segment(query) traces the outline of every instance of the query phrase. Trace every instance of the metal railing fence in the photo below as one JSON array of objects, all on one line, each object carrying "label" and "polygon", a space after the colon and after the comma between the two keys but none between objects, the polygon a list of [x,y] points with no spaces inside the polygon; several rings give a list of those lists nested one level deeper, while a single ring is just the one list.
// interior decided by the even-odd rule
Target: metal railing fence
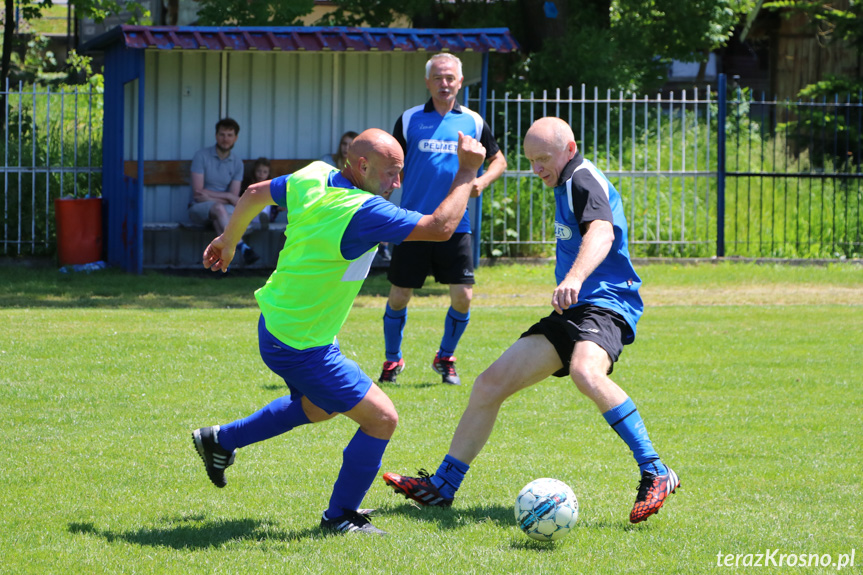
[{"label": "metal railing fence", "polygon": [[0,97],[3,122],[0,126],[0,206],[2,217],[0,232],[0,254],[7,256],[32,255],[39,256],[52,255],[56,248],[53,200],[63,197],[97,197],[101,195],[102,133],[102,94],[89,86],[61,86],[57,88],[19,83],[10,87],[8,79]]},{"label": "metal railing fence", "polygon": [[758,100],[747,90],[736,88],[729,94],[726,109],[728,116],[725,122],[726,157],[724,175],[725,222],[724,255],[790,258],[843,258],[860,257],[863,252],[863,172],[861,168],[861,137],[863,125],[863,94],[847,95],[806,102],[768,101],[763,94]]},{"label": "metal railing fence", "polygon": [[[779,102],[756,99],[745,89],[725,90],[722,75],[718,92],[699,89],[649,97],[574,88],[524,95],[490,93],[485,115],[510,165],[504,175],[482,195],[481,256],[552,256],[554,247],[553,196],[532,173],[522,153],[523,136],[533,120],[550,115],[561,117],[572,125],[581,152],[601,169],[621,193],[626,211],[631,253],[638,257],[692,257],[729,256],[804,258],[847,258],[863,256],[863,94],[846,95],[809,102]],[[102,195],[102,94],[86,87],[7,86],[1,93],[3,120],[0,137],[1,255],[53,255],[56,248],[53,199]],[[478,101],[468,98],[468,106],[479,110]]]},{"label": "metal railing fence", "polygon": [[[631,254],[638,257],[708,257],[712,256],[785,257],[859,257],[863,251],[863,214],[861,210],[861,97],[819,102],[781,102],[755,101],[744,89],[724,90],[724,76],[716,93],[707,88],[649,97],[582,89],[515,95],[490,93],[484,114],[510,164],[504,176],[482,195],[481,256],[553,256],[553,196],[533,175],[521,149],[524,134],[534,120],[549,115],[564,118],[573,128],[580,151],[601,169],[621,194],[626,212]],[[467,103],[474,109],[480,109],[476,97]]]},{"label": "metal railing fence", "polygon": [[484,193],[481,236],[484,256],[523,256],[550,255],[555,240],[553,224],[554,203],[551,191],[543,188],[523,156],[521,147],[525,132],[534,120],[549,115],[562,118],[572,126],[580,152],[603,172],[621,193],[626,211],[631,252],[638,256],[710,255],[715,246],[715,164],[711,159],[715,154],[715,102],[709,90],[697,90],[653,98],[592,90],[582,86],[577,96],[572,88],[523,96],[506,93],[501,98],[493,91],[487,102],[486,118],[509,162],[508,170],[495,185]]}]

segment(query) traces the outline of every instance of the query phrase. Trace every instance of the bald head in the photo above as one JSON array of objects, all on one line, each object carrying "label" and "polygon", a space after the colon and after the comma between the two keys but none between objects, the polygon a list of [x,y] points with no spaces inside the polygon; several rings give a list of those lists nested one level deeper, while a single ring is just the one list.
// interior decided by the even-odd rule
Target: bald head
[{"label": "bald head", "polygon": [[365,191],[388,198],[393,189],[400,187],[399,175],[404,165],[404,156],[401,146],[395,138],[385,131],[373,128],[364,131],[355,138],[348,149],[346,165],[342,174],[355,185]]},{"label": "bald head", "polygon": [[552,117],[544,117],[534,122],[525,134],[524,145],[525,157],[529,160],[534,173],[542,179],[543,183],[550,187],[558,186],[560,176],[567,163],[573,158],[577,150],[574,135],[569,125],[560,118]]},{"label": "bald head", "polygon": [[562,149],[566,147],[568,143],[575,141],[574,135],[572,129],[566,122],[559,118],[553,117],[545,117],[537,120],[530,127],[525,137],[525,144],[530,139],[534,139]]},{"label": "bald head", "polygon": [[396,147],[400,153],[401,148],[396,139],[388,133],[382,130],[373,128],[364,131],[357,136],[352,142],[348,149],[348,160],[355,160],[361,157],[370,158],[376,155],[383,155],[392,154]]}]

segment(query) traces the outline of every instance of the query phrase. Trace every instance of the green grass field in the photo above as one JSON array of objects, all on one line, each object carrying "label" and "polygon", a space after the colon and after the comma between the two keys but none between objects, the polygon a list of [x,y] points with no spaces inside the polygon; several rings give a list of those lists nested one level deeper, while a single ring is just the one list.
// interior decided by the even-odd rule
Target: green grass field
[{"label": "green grass field", "polygon": [[[854,553],[855,564],[840,572],[860,573],[863,564],[861,452],[863,448],[863,266],[853,264],[799,267],[749,264],[641,265],[646,309],[635,344],[626,349],[612,377],[636,400],[660,455],[681,475],[682,486],[658,516],[634,527],[627,522],[639,476],[628,449],[568,379],[548,379],[505,403],[492,438],[473,466],[452,510],[417,508],[376,480],[363,504],[381,511],[374,524],[391,533],[389,537],[326,536],[317,527],[354,424],[343,417],[240,450],[223,491],[211,486],[189,438],[192,429],[245,416],[283,393],[283,386],[258,358],[253,291],[265,278],[240,274],[219,279],[199,275],[131,277],[112,271],[80,276],[0,264],[0,486],[0,573],[556,573],[715,573],[741,570],[760,553],[805,555],[838,565],[800,568],[803,573],[836,572],[841,555]],[[463,387],[444,387],[428,365],[438,342],[446,301],[444,287],[435,284],[417,294],[410,311],[405,350],[408,367],[398,385],[385,388],[400,412],[400,424],[384,458],[383,470],[413,474],[421,466],[433,471],[445,453],[475,377],[548,308],[553,270],[544,266],[480,267],[472,320],[458,352]],[[569,536],[556,543],[532,542],[515,527],[512,506],[519,488],[540,475],[559,478],[573,487],[581,506],[579,522]],[[370,278],[340,337],[343,350],[375,378],[382,362],[381,318],[387,283],[379,276]],[[720,556],[740,555],[737,568],[718,566]]]}]

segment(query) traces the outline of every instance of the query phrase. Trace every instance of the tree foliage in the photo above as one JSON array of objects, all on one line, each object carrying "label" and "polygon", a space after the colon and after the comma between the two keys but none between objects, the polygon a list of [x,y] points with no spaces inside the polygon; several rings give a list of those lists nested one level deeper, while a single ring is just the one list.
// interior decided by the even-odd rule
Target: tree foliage
[{"label": "tree foliage", "polygon": [[198,11],[198,24],[213,26],[226,25],[249,26],[291,26],[302,25],[301,18],[311,12],[314,6],[314,0],[197,0],[200,7]]},{"label": "tree foliage", "polygon": [[726,43],[741,15],[752,7],[754,0],[566,0],[508,0],[493,2],[482,0],[336,0],[337,9],[319,22],[328,25],[348,25],[389,26],[400,16],[408,17],[415,27],[466,28],[507,26],[522,46],[522,59],[511,63],[509,86],[514,89],[548,88],[584,84],[605,88],[628,90],[651,90],[665,82],[667,67],[671,60],[706,61],[710,52]]},{"label": "tree foliage", "polygon": [[[48,50],[46,39],[38,36],[15,34],[15,18],[4,18],[2,53],[0,60],[0,83],[11,77],[27,81],[38,80],[47,82],[66,81],[72,76],[89,71],[89,59],[86,66],[81,65],[82,59],[73,51],[67,61],[66,70],[59,70],[53,53]],[[74,6],[78,17],[90,18],[97,22],[101,22],[112,14],[126,14],[128,23],[140,23],[149,17],[149,11],[144,8],[140,2],[133,0],[122,2],[115,0],[68,0],[69,4]],[[41,18],[43,10],[53,7],[53,0],[5,0],[5,14],[17,14],[20,19],[28,22]]]}]

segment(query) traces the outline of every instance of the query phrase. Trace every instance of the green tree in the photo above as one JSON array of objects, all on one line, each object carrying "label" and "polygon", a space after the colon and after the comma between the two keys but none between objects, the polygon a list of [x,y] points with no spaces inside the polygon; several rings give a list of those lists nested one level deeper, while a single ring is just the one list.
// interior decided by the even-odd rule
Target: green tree
[{"label": "green tree", "polygon": [[312,11],[314,4],[314,0],[197,0],[200,7],[198,11],[198,24],[210,26],[230,25],[245,26],[293,26],[302,25],[301,18]]},{"label": "green tree", "polygon": [[400,15],[409,17],[415,27],[474,27],[507,26],[523,48],[522,57],[507,74],[511,89],[551,88],[582,84],[606,88],[641,91],[656,88],[665,81],[667,67],[672,59],[706,62],[710,52],[727,43],[739,18],[753,7],[754,0],[571,0],[511,0],[492,2],[481,0],[335,0],[336,10],[322,19],[321,24],[388,26]]},{"label": "green tree", "polygon": [[[5,81],[10,75],[13,53],[17,48],[16,44],[17,40],[15,14],[23,21],[30,21],[41,17],[42,11],[53,6],[53,0],[4,0],[4,20],[2,44],[2,56],[0,56],[0,84],[5,87]],[[139,2],[131,0],[122,2],[118,0],[69,0],[69,4],[74,5],[77,17],[88,17],[100,22],[110,15],[125,12],[129,13],[129,22],[138,23],[149,17],[149,13]],[[27,62],[28,54],[38,53],[38,45],[34,51],[32,46],[19,62]],[[41,72],[44,67],[45,61],[37,64]],[[31,45],[35,40],[27,40]],[[0,97],[0,104],[4,103]]]}]

